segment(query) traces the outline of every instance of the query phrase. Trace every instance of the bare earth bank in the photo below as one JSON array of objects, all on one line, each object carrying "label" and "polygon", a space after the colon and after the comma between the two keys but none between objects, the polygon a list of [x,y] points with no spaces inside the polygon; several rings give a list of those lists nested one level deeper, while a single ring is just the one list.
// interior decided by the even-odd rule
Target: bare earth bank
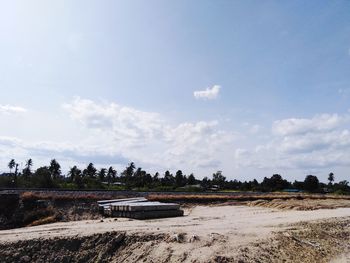
[{"label": "bare earth bank", "polygon": [[310,211],[300,211],[290,210],[286,211],[257,207],[235,206],[198,206],[186,210],[186,217],[142,221],[123,219],[110,219],[68,222],[9,230],[0,231],[0,262],[137,262],[287,262],[340,262],[350,251],[349,243],[350,237],[350,208],[329,209]]}]

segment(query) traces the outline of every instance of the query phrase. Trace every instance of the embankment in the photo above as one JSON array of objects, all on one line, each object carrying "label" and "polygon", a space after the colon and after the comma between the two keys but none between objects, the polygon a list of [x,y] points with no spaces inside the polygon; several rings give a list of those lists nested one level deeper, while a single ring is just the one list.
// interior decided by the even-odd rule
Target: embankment
[{"label": "embankment", "polygon": [[60,237],[45,239],[33,239],[8,243],[0,243],[0,262],[12,262],[132,262],[238,262],[291,262],[295,263],[302,262],[306,263],[310,262],[329,262],[343,254],[346,255],[350,250],[350,246],[348,242],[350,235],[350,219],[343,218],[331,219],[308,223],[304,222],[291,225],[285,230],[276,232],[266,238],[240,245],[239,241],[235,243],[227,242],[233,236],[222,236],[218,234],[212,233],[209,239],[195,237],[184,233],[173,235],[166,233],[150,233],[140,232],[136,233],[120,232],[109,232],[84,236]]}]

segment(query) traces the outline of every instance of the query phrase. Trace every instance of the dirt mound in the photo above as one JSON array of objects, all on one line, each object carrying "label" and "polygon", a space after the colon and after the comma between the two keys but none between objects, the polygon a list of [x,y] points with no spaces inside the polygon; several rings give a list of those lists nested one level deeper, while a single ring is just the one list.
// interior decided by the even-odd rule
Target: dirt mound
[{"label": "dirt mound", "polygon": [[263,242],[255,243],[248,247],[244,247],[240,248],[240,252],[235,258],[235,260],[231,258],[229,262],[302,262],[306,263],[317,262],[321,263],[328,262],[342,254],[348,254],[350,251],[349,237],[350,238],[350,219],[328,220],[315,223],[303,223],[295,224],[286,231],[277,233],[271,238]]},{"label": "dirt mound", "polygon": [[248,202],[247,203],[248,206],[256,206],[269,208],[273,208],[287,210],[297,210],[304,211],[308,210],[329,209],[333,209],[345,207],[350,207],[350,199],[302,199],[292,198],[290,199],[278,199],[268,200],[260,199]]},{"label": "dirt mound", "polygon": [[46,199],[24,198],[21,196],[14,194],[0,194],[0,230],[22,227],[27,226],[32,226],[57,222],[64,222],[80,220],[97,219],[101,218],[96,202],[91,200],[80,200]]},{"label": "dirt mound", "polygon": [[152,242],[166,239],[166,235],[154,235],[140,236],[138,235],[126,236],[124,232],[109,232],[111,233],[98,234],[90,236],[84,237],[45,239],[40,239],[24,241],[21,241],[14,244],[0,244],[0,262],[74,262],[110,262],[114,259],[118,259],[118,262],[122,262],[119,259],[126,256],[130,256],[133,245],[140,246],[140,243],[152,243]]},{"label": "dirt mound", "polygon": [[276,233],[269,238],[239,246],[232,245],[227,241],[228,236],[211,233],[211,243],[196,236],[192,236],[186,233],[171,235],[165,233],[153,234],[138,233],[132,234],[126,234],[126,232],[112,232],[82,237],[74,237],[43,239],[37,239],[4,244],[0,244],[0,262],[136,262],[266,262],[328,262],[333,258],[342,254],[347,255],[350,251],[350,246],[348,242],[350,235],[350,218],[342,218],[319,221],[312,223],[300,223],[292,225],[285,231]]}]

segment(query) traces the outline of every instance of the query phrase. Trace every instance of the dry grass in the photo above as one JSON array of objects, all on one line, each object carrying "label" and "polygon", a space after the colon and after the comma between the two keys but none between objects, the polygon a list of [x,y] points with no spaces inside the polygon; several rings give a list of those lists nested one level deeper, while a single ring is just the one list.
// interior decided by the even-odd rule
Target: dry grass
[{"label": "dry grass", "polygon": [[[111,195],[107,195],[90,193],[86,194],[87,193],[79,193],[79,192],[68,194],[67,193],[63,194],[52,192],[32,192],[28,191],[21,194],[21,199],[25,201],[43,200],[64,201],[85,200],[92,200],[90,201],[102,200],[111,198]],[[124,196],[121,196],[117,198],[124,198]]]},{"label": "dry grass", "polygon": [[[275,193],[270,193],[262,194],[250,193],[231,195],[233,194],[197,194],[193,193],[187,194],[165,194],[167,193],[151,194],[146,197],[151,201],[175,202],[186,203],[208,203],[231,202],[250,202],[260,200],[266,201],[279,200],[289,200],[293,199],[298,200],[350,200],[350,196],[316,194],[296,193],[282,193],[279,192]],[[73,201],[93,201],[109,199],[126,198],[131,196],[123,195],[115,195],[111,192],[110,194],[104,194],[80,192],[65,193],[55,192],[33,192],[29,191],[21,194],[21,199],[24,201],[47,200],[68,202]]]},{"label": "dry grass", "polygon": [[159,194],[149,195],[148,199],[152,201],[177,202],[192,203],[205,203],[216,202],[239,201],[237,202],[252,201],[258,200],[271,201],[276,199],[285,200],[295,199],[298,200],[302,200],[306,199],[311,200],[350,200],[350,196],[320,195],[322,194],[309,194],[301,193],[303,194],[274,193],[262,194],[262,195],[251,193],[253,194],[233,195],[221,195],[217,194],[207,195],[185,194],[183,195]]},{"label": "dry grass", "polygon": [[36,220],[29,224],[28,226],[36,226],[40,225],[53,223],[57,222],[57,219],[55,215],[51,216],[50,216]]},{"label": "dry grass", "polygon": [[256,206],[263,207],[280,209],[287,210],[307,210],[328,209],[332,209],[346,207],[350,207],[350,199],[335,199],[329,198],[331,199],[304,199],[300,200],[296,199],[287,199],[289,200],[275,199],[270,201],[266,200],[261,200],[261,199],[253,201],[247,203],[248,206]]}]

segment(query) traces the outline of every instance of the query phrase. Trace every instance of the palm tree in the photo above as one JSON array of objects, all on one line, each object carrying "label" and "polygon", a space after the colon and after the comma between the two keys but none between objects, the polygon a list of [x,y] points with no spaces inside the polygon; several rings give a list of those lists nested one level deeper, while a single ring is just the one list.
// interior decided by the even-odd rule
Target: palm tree
[{"label": "palm tree", "polygon": [[73,166],[68,173],[70,175],[71,181],[72,182],[74,182],[78,187],[79,188],[83,188],[84,186],[84,184],[82,178],[82,174],[81,170],[76,167],[78,166]]},{"label": "palm tree", "polygon": [[332,172],[328,174],[330,175],[328,177],[329,185],[333,185],[332,184],[334,180],[334,173]]},{"label": "palm tree", "polygon": [[33,166],[33,162],[32,159],[28,159],[26,162],[25,169],[23,171],[24,176],[27,178],[31,175],[31,167]]},{"label": "palm tree", "polygon": [[112,166],[110,167],[109,168],[107,173],[107,177],[108,185],[110,185],[112,179],[114,180],[117,174],[116,170],[114,170]]},{"label": "palm tree", "polygon": [[15,167],[14,180],[14,185],[17,186],[17,182],[18,168],[19,164],[17,163],[15,163]]},{"label": "palm tree", "polygon": [[86,167],[88,168],[84,169],[83,174],[84,177],[87,176],[90,178],[94,178],[96,175],[96,171],[98,170],[94,167],[93,163],[91,163]]},{"label": "palm tree", "polygon": [[59,163],[54,159],[52,160],[51,160],[50,164],[49,169],[52,179],[57,179],[61,174],[61,167]]},{"label": "palm tree", "polygon": [[81,172],[77,167],[78,166],[74,166],[69,170],[68,175],[69,175],[72,182],[73,182],[76,176]]},{"label": "palm tree", "polygon": [[17,162],[15,165],[15,177],[17,177],[18,172],[18,168],[19,164]]},{"label": "palm tree", "polygon": [[10,170],[10,175],[12,173],[12,169],[14,168],[16,164],[14,159],[11,159],[11,160],[8,165],[8,166]]},{"label": "palm tree", "polygon": [[33,163],[32,159],[28,159],[26,163],[26,166],[29,170],[33,165]]},{"label": "palm tree", "polygon": [[98,176],[101,182],[103,182],[103,180],[104,180],[106,176],[107,170],[106,168],[101,168],[99,172],[98,171]]}]

